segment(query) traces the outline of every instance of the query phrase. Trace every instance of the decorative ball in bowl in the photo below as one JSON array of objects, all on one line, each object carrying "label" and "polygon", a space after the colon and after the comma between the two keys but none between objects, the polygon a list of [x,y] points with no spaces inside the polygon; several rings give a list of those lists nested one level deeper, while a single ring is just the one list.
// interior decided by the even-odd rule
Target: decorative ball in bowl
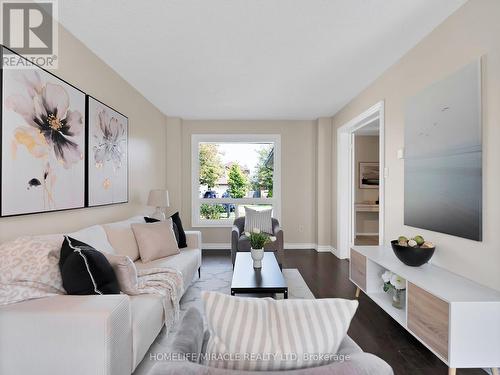
[{"label": "decorative ball in bowl", "polygon": [[416,236],[409,240],[406,237],[402,236],[395,240],[391,241],[391,245],[394,252],[398,259],[406,265],[414,267],[418,267],[428,262],[432,257],[436,247],[430,242],[425,241],[422,236]]}]

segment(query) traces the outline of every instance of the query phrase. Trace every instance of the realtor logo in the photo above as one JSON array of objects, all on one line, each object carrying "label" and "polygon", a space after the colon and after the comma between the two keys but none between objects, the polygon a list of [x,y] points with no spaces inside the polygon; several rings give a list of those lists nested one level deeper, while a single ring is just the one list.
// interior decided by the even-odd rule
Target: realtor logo
[{"label": "realtor logo", "polygon": [[56,17],[57,5],[56,0],[32,1],[6,0],[0,0],[2,25],[1,29],[2,35],[2,44],[7,47],[22,55],[35,64],[50,68],[55,68],[54,64],[57,59],[57,30]]}]

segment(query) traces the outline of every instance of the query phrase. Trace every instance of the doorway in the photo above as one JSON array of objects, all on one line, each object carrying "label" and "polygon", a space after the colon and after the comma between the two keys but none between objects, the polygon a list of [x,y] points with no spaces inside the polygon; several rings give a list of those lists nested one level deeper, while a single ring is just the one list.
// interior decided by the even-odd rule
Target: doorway
[{"label": "doorway", "polygon": [[352,145],[353,165],[352,178],[353,190],[352,209],[352,220],[351,243],[355,245],[379,245],[379,184],[380,180],[379,163],[379,119],[377,118],[371,122],[360,128],[352,132]]},{"label": "doorway", "polygon": [[383,245],[384,237],[384,179],[385,175],[384,156],[384,102],[381,101],[341,127],[337,129],[337,224],[338,252],[340,258],[348,258],[351,245]]}]

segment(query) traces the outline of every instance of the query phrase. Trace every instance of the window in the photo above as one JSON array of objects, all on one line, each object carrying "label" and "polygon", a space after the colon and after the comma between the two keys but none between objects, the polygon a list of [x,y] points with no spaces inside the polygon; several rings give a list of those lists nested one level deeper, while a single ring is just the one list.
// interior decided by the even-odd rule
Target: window
[{"label": "window", "polygon": [[192,226],[231,226],[235,218],[245,216],[245,206],[260,210],[272,208],[274,217],[280,220],[280,135],[205,135],[197,134],[192,136]]}]

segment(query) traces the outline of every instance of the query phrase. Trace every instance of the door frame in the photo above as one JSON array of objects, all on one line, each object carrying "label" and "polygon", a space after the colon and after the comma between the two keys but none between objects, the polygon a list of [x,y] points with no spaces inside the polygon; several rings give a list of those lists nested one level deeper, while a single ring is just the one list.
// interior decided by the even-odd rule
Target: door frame
[{"label": "door frame", "polygon": [[355,185],[354,180],[355,175],[353,133],[378,118],[379,120],[379,168],[380,172],[379,185],[379,246],[384,243],[385,182],[386,173],[385,162],[385,140],[384,132],[385,124],[384,101],[382,100],[337,129],[337,236],[338,256],[343,259],[350,256],[350,247],[352,244],[353,233]]}]

